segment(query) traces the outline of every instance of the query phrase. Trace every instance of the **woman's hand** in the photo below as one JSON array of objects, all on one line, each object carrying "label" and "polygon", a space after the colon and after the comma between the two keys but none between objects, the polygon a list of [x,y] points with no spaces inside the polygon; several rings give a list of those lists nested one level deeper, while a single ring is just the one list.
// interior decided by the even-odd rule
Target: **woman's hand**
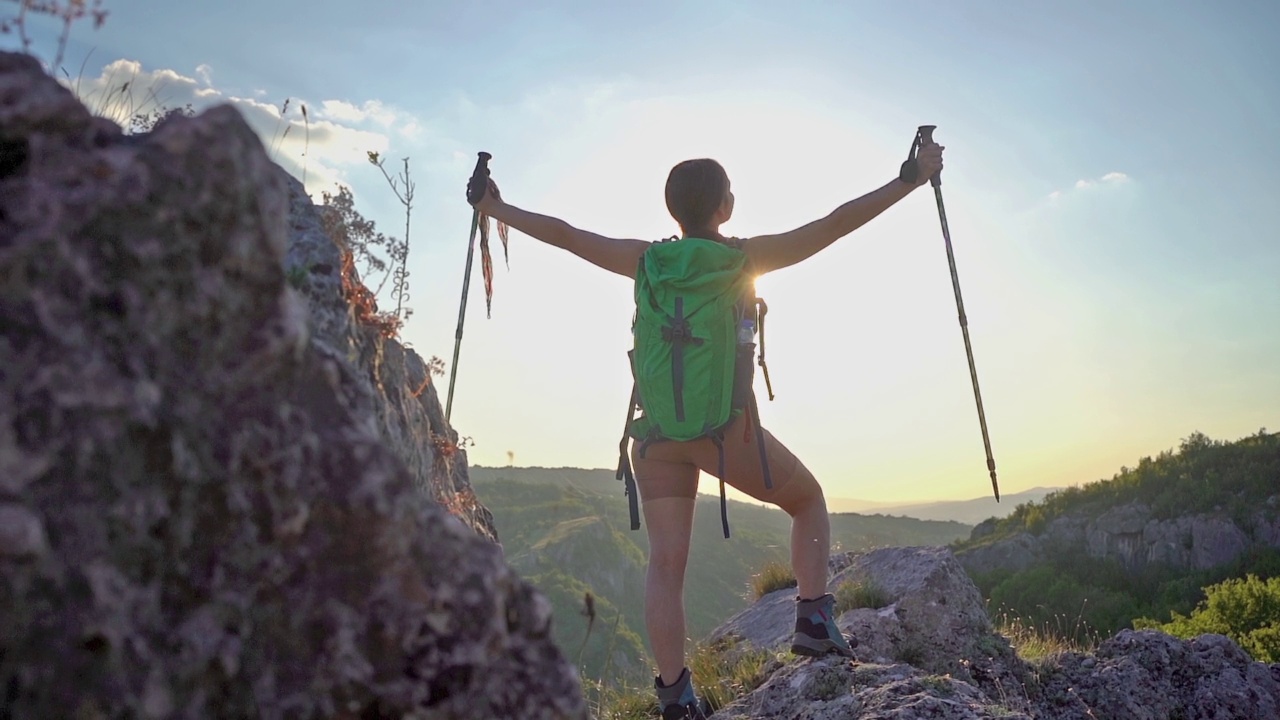
[{"label": "woman's hand", "polygon": [[916,187],[922,186],[943,169],[942,151],[946,148],[936,143],[930,143],[919,148],[916,160],[917,164]]},{"label": "woman's hand", "polygon": [[[482,179],[486,184],[478,201],[471,203],[475,208],[485,215],[492,215],[494,210],[501,205],[502,201],[498,187],[491,177]],[[468,183],[468,191],[467,195],[469,203],[477,193],[472,184],[480,179],[474,179]]]}]

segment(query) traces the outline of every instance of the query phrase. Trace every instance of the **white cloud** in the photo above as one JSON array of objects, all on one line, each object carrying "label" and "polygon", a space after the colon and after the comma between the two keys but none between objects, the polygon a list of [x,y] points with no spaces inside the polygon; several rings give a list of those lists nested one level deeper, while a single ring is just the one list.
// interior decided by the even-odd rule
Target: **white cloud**
[{"label": "white cloud", "polygon": [[[1080,179],[1075,182],[1072,189],[1081,191],[1108,185],[1117,185],[1127,183],[1131,181],[1130,176],[1125,173],[1117,171],[1113,171],[1107,173],[1096,179],[1092,178]],[[1055,201],[1063,197],[1067,191],[1063,190],[1055,190],[1049,193],[1048,197],[1051,201]]]},{"label": "white cloud", "polygon": [[349,171],[367,163],[368,151],[386,153],[392,147],[392,131],[409,142],[425,134],[424,121],[375,99],[358,104],[337,98],[314,102],[292,97],[281,103],[266,102],[264,90],[253,90],[250,96],[232,95],[213,86],[213,69],[207,64],[198,65],[192,78],[170,69],[145,70],[139,62],[121,58],[104,67],[98,77],[65,82],[90,110],[126,126],[136,114],[148,115],[161,108],[177,109],[190,105],[198,113],[214,105],[229,104],[235,107],[259,136],[271,158],[305,181],[309,191],[317,198],[322,190],[332,191],[336,182],[344,182]]},{"label": "white cloud", "polygon": [[326,100],[321,103],[319,115],[336,121],[354,124],[359,124],[371,122],[384,128],[388,128],[400,119],[400,114],[377,100],[366,101],[362,105],[357,106],[349,102],[338,100]]}]

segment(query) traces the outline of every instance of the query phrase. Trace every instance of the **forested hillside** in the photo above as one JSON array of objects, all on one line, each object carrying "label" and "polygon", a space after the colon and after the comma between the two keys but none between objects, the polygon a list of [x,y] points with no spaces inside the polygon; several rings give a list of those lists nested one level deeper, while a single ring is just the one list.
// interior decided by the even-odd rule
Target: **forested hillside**
[{"label": "forested hillside", "polygon": [[1123,468],[1113,478],[1053,493],[1040,502],[1021,505],[1009,518],[981,523],[970,538],[952,545],[988,599],[994,616],[1007,615],[1081,640],[1108,635],[1122,629],[1188,615],[1207,597],[1204,588],[1252,574],[1261,581],[1280,576],[1280,434],[1262,432],[1233,441],[1217,441],[1195,432],[1176,449],[1140,459],[1134,468]]},{"label": "forested hillside", "polygon": [[[609,677],[648,683],[650,670],[643,642],[643,582],[648,546],[645,530],[631,531],[623,487],[608,470],[472,467],[469,472],[479,499],[491,512],[509,563],[550,597],[555,609],[555,637],[573,660],[578,658],[586,676],[595,679],[607,668]],[[717,496],[699,496],[689,568],[686,607],[690,637],[700,638],[748,603],[752,576],[770,561],[786,561],[789,556],[790,517],[778,509],[731,501],[728,507],[732,538],[723,538]],[[832,516],[833,551],[896,545],[945,545],[969,534],[970,525],[874,515],[838,514]],[[589,618],[583,597],[590,591],[595,618],[589,638],[586,634]]]}]

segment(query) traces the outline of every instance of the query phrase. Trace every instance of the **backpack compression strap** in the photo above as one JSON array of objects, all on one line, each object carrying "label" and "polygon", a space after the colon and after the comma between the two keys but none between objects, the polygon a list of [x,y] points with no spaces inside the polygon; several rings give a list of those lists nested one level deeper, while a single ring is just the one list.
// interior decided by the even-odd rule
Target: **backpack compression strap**
[{"label": "backpack compression strap", "polygon": [[619,463],[615,478],[624,481],[624,492],[628,498],[631,526],[632,531],[639,530],[640,522],[638,503],[638,492],[633,471],[628,454],[629,435],[630,427],[634,419],[635,412],[638,402],[638,388],[634,382],[627,415],[627,419],[622,438],[619,445]]},{"label": "backpack compression strap", "polygon": [[762,369],[764,378],[770,401],[773,401],[775,397],[773,392],[770,378],[765,358],[765,320],[768,310],[767,304],[762,298],[756,297],[755,302],[758,307],[759,347],[758,364]]},{"label": "backpack compression strap", "polygon": [[672,375],[676,421],[685,422],[684,391],[684,350],[686,344],[700,345],[704,344],[704,339],[693,336],[690,324],[684,314],[684,297],[676,297],[674,301],[675,317],[670,319],[670,324],[662,328],[662,339],[672,344]]},{"label": "backpack compression strap", "polygon": [[711,440],[717,449],[718,453],[718,475],[720,479],[720,501],[723,532],[726,539],[730,538],[730,532],[727,517],[727,502],[724,477],[725,475],[725,454],[722,431],[717,431],[709,434]]}]

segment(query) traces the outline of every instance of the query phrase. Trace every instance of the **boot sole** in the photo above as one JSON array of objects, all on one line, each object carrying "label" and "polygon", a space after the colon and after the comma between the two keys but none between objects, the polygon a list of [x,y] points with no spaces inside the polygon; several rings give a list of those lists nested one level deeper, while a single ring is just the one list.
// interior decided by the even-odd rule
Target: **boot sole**
[{"label": "boot sole", "polygon": [[794,654],[812,657],[819,657],[831,654],[836,654],[846,657],[854,657],[851,648],[857,646],[857,639],[848,639],[850,648],[848,651],[830,639],[820,639],[812,638],[802,634],[798,634],[794,637],[791,649]]}]

